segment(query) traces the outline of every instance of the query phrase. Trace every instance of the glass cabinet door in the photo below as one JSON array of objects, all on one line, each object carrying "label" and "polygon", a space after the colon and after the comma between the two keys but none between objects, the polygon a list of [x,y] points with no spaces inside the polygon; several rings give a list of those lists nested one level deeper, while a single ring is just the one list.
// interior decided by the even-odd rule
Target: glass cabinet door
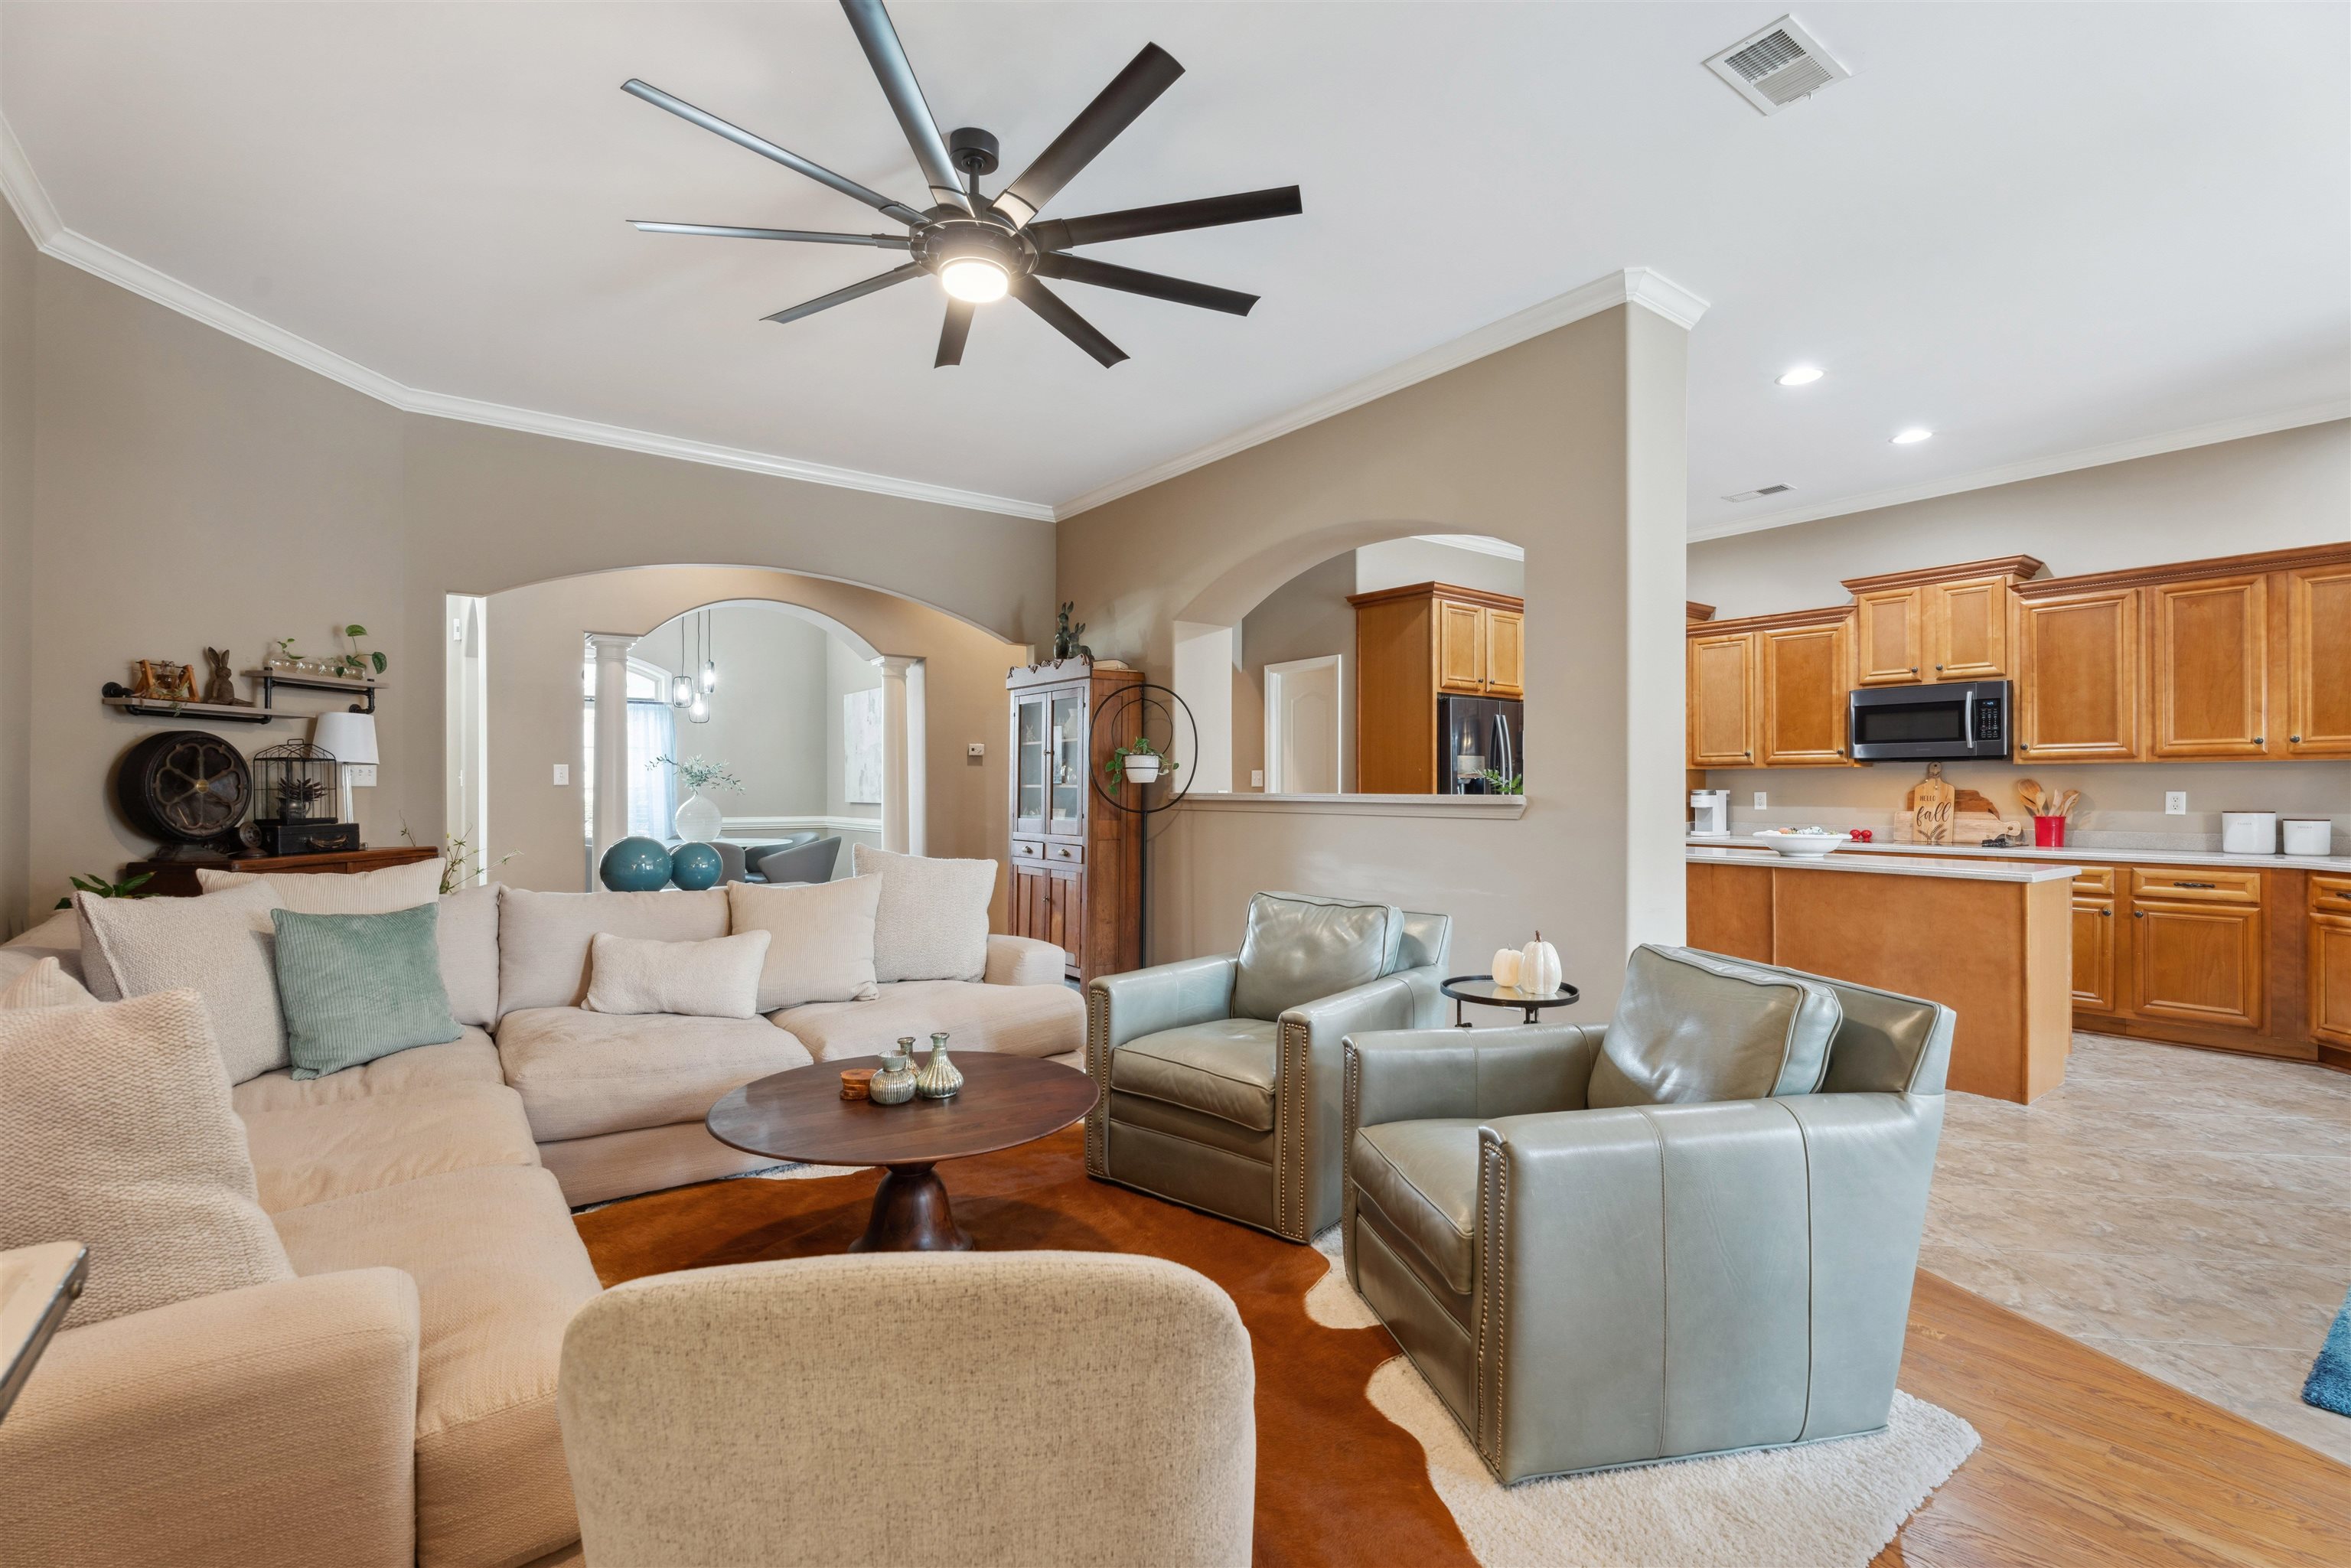
[{"label": "glass cabinet door", "polygon": [[1053,694],[1050,707],[1052,775],[1050,832],[1076,835],[1081,829],[1088,766],[1084,732],[1086,716],[1082,691]]},{"label": "glass cabinet door", "polygon": [[1018,706],[1016,831],[1024,833],[1043,833],[1046,810],[1048,700],[1041,695],[1020,700]]}]

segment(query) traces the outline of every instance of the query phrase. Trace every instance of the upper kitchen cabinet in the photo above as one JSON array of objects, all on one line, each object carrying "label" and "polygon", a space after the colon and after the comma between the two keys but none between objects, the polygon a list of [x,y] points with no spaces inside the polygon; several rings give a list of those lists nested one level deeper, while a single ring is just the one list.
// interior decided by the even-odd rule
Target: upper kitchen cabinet
[{"label": "upper kitchen cabinet", "polygon": [[2285,627],[2283,681],[2286,708],[2283,755],[2294,758],[2351,758],[2351,546],[2332,561],[2293,568],[2281,573]]},{"label": "upper kitchen cabinet", "polygon": [[2021,555],[1844,580],[1844,586],[1855,595],[1855,683],[1860,686],[2001,678],[2013,674],[2011,630],[2014,616],[2013,589],[2043,570],[2038,559]]},{"label": "upper kitchen cabinet", "polygon": [[2018,619],[2020,665],[2014,726],[2017,761],[2133,760],[2140,757],[2138,686],[2140,591],[2135,588],[2048,593],[2043,582],[2021,598]]},{"label": "upper kitchen cabinet", "polygon": [[1692,768],[1754,767],[1759,728],[1756,633],[1750,632],[1720,633],[1710,632],[1687,638],[1687,731],[1688,764]]},{"label": "upper kitchen cabinet", "polygon": [[2151,756],[2159,759],[2258,758],[2265,755],[2269,698],[2267,577],[2255,573],[2150,585],[2145,591]]},{"label": "upper kitchen cabinet", "polygon": [[1484,609],[1486,694],[1491,695],[1516,698],[1524,696],[1524,612],[1489,606]]},{"label": "upper kitchen cabinet", "polygon": [[1823,612],[1817,624],[1772,627],[1757,632],[1761,685],[1761,764],[1770,767],[1844,765],[1847,760],[1847,689],[1849,612]]},{"label": "upper kitchen cabinet", "polygon": [[[1355,615],[1356,788],[1370,793],[1433,793],[1448,784],[1438,767],[1441,715],[1447,706],[1475,708],[1478,705],[1447,704],[1447,697],[1473,697],[1516,705],[1525,695],[1525,602],[1518,597],[1432,580],[1348,596]],[[1505,709],[1514,735],[1518,732],[1518,709]]]}]

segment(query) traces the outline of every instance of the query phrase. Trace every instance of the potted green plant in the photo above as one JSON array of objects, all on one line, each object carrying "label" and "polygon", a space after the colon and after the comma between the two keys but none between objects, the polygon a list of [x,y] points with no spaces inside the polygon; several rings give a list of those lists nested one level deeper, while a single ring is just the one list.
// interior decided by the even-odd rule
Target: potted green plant
[{"label": "potted green plant", "polygon": [[1114,789],[1127,781],[1147,786],[1164,776],[1172,776],[1179,765],[1160,752],[1147,737],[1140,737],[1113,749],[1102,765],[1105,779]]},{"label": "potted green plant", "polygon": [[[93,873],[87,878],[78,875],[69,876],[69,881],[76,889],[97,897],[134,899],[153,896],[141,890],[152,878],[152,873],[141,873],[117,883],[110,881],[101,873]],[[72,907],[72,897],[68,895],[59,899],[55,908],[61,910]]]}]

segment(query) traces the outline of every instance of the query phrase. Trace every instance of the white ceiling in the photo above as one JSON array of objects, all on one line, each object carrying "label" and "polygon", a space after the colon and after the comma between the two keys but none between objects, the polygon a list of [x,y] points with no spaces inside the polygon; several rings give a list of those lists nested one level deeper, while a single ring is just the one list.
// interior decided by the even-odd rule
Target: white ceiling
[{"label": "white ceiling", "polygon": [[[1066,215],[1298,182],[1304,216],[1093,247],[1098,257],[1263,293],[1247,320],[1071,285],[1062,294],[1134,357],[1109,372],[1011,305],[984,309],[960,370],[932,371],[941,298],[922,281],[781,328],[758,317],[893,265],[885,252],[638,235],[628,216],[872,232],[880,215],[619,92],[636,75],[886,193],[921,202],[923,183],[835,5],[9,4],[0,9],[0,105],[64,226],[413,389],[1061,507],[1621,267],[1648,267],[1712,303],[1691,344],[1690,525],[1700,533],[1963,483],[2189,430],[2296,423],[2344,406],[2351,382],[2351,12],[2337,4],[1804,5],[1796,13],[1857,75],[1773,118],[1760,117],[1698,62],[1780,14],[1778,0],[1742,5],[906,4],[893,15],[940,123],[994,130],[1011,175],[1148,39],[1171,49],[1189,73],[1048,209]],[[1830,372],[1802,392],[1772,384],[1800,360]],[[1719,497],[1779,481],[1794,494],[1741,506]],[[1886,439],[1909,423],[1938,432],[1915,447]]]}]

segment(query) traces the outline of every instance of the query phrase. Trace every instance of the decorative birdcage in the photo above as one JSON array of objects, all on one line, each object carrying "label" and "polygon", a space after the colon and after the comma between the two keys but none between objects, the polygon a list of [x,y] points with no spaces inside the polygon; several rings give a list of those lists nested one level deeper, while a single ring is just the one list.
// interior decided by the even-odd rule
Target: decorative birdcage
[{"label": "decorative birdcage", "polygon": [[256,821],[267,824],[331,823],[337,821],[340,765],[332,753],[308,742],[290,741],[256,752],[251,759],[256,792]]}]

